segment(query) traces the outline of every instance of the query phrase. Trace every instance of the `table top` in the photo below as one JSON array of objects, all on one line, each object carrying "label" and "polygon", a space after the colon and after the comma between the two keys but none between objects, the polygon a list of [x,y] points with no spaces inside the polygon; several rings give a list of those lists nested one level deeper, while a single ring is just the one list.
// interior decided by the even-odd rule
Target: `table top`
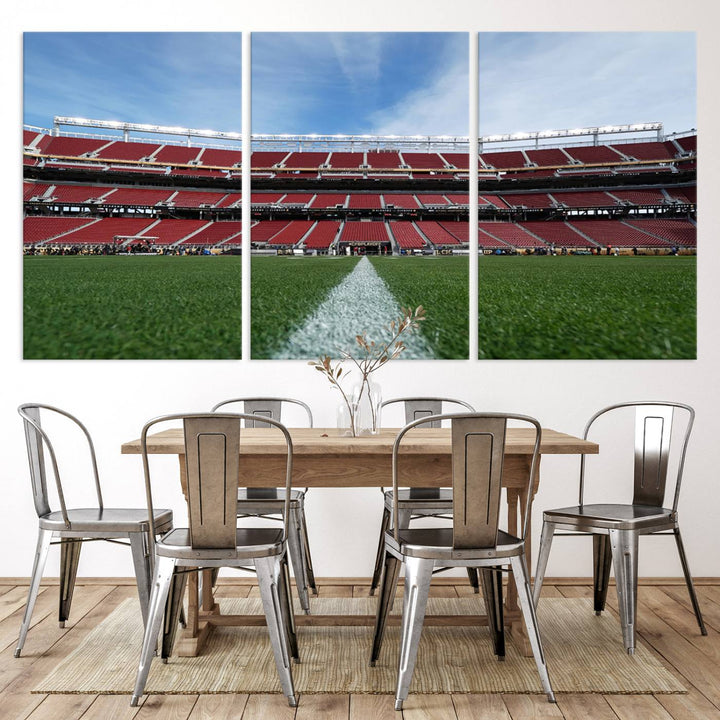
[{"label": "table top", "polygon": [[[376,435],[357,437],[341,436],[337,428],[288,428],[293,442],[293,455],[390,455],[398,429],[384,428]],[[418,428],[409,432],[403,440],[400,450],[400,454],[427,455],[442,455],[451,453],[451,436],[449,428]],[[241,431],[241,454],[256,455],[285,455],[285,437],[275,428],[246,428]],[[599,446],[595,443],[551,429],[542,429],[541,454],[598,454]],[[171,428],[148,436],[148,452],[152,454],[184,454],[184,444],[181,428]],[[508,428],[506,436],[506,454],[529,455],[533,452],[534,431],[529,428]],[[139,438],[122,444],[122,454],[139,454],[141,450]]]}]

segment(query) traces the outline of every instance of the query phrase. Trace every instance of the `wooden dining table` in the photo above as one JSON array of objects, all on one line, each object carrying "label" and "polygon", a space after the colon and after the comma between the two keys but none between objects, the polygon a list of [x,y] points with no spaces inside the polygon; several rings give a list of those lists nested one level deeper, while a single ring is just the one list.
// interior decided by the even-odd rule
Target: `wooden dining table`
[{"label": "wooden dining table", "polygon": [[[385,428],[375,435],[352,437],[341,435],[337,428],[289,428],[293,444],[293,467],[292,482],[294,487],[353,488],[392,486],[392,448],[398,430]],[[449,428],[417,428],[406,435],[401,445],[398,463],[399,487],[448,487],[451,475],[451,440]],[[284,438],[278,430],[270,428],[246,428],[241,432],[239,485],[246,487],[280,487],[285,485],[286,447]],[[188,610],[187,627],[176,648],[179,655],[192,656],[199,653],[213,627],[219,625],[256,625],[264,623],[264,616],[242,615],[222,615],[214,598],[210,571],[205,571],[200,592],[196,572],[188,579]],[[516,535],[524,520],[527,497],[527,485],[534,442],[534,430],[511,427],[507,430],[502,479],[506,492],[508,533]],[[599,452],[598,444],[551,429],[543,429],[540,455],[595,454]],[[172,428],[147,437],[148,454],[178,455],[182,492],[187,490],[185,452],[182,429]],[[524,652],[530,654],[513,583],[509,583],[505,604],[505,621]],[[312,614],[295,618],[298,625],[374,624],[374,616],[355,615],[345,616]],[[481,615],[467,616],[435,616],[426,618],[427,624],[484,624],[487,620]],[[140,440],[136,439],[122,444],[122,454],[141,454]],[[540,462],[531,486],[531,504],[540,482]],[[530,559],[530,522],[525,556]]]}]

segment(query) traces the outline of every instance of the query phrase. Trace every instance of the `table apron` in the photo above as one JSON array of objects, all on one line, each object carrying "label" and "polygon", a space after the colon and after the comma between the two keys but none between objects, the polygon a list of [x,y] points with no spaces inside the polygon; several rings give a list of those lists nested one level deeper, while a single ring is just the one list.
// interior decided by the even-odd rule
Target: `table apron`
[{"label": "table apron", "polygon": [[[383,454],[365,454],[361,457],[355,454],[324,456],[296,454],[293,459],[293,487],[392,487],[391,458]],[[451,458],[449,454],[437,455],[422,455],[408,455],[400,458],[398,465],[399,487],[451,487]],[[267,455],[263,456],[243,455],[241,459],[239,484],[243,487],[280,487],[285,485],[286,458],[282,456]],[[521,454],[515,455],[509,454],[504,459],[502,482],[505,487],[526,487],[531,456]]]}]

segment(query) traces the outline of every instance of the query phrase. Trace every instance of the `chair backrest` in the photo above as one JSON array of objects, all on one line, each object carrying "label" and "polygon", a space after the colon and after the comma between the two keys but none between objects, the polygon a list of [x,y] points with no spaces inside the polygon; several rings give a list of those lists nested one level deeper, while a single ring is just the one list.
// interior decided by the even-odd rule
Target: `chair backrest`
[{"label": "chair backrest", "polygon": [[[141,447],[151,528],[151,538],[155,536],[151,479],[147,437],[150,430],[158,424],[176,420],[182,421],[186,466],[188,513],[191,546],[196,549],[231,549],[236,547],[237,499],[241,465],[240,447],[241,423],[252,421],[254,416],[247,414],[215,413],[197,413],[163,416],[149,421],[142,430]],[[286,428],[274,419],[266,418],[263,423],[278,428],[285,437],[287,449],[286,480],[286,496],[283,513],[285,532],[287,528],[292,469],[292,441]]]},{"label": "chair backrest", "polygon": [[[659,506],[663,504],[667,486],[669,459],[673,437],[673,426],[677,410],[686,414],[684,428],[675,441],[680,447],[680,451],[675,482],[673,509],[677,511],[677,506],[687,447],[694,420],[694,411],[690,406],[679,403],[660,401],[641,401],[616,404],[600,410],[588,421],[583,436],[587,438],[596,420],[607,413],[623,408],[635,408],[634,440],[633,504]],[[582,455],[581,466],[580,503],[583,505],[585,456]]]},{"label": "chair backrest", "polygon": [[[383,409],[388,406],[400,403],[404,403],[405,421],[406,425],[416,420],[434,415],[439,415],[446,411],[451,411],[455,410],[459,412],[466,410],[470,412],[474,412],[474,408],[465,401],[451,398],[435,397],[407,397],[392,399],[382,402],[380,407]],[[427,425],[430,427],[440,427],[440,421],[434,420]],[[447,408],[446,405],[454,405],[459,406],[456,408]]]},{"label": "chair backrest", "polygon": [[35,403],[28,403],[20,406],[17,411],[23,419],[34,504],[39,517],[45,516],[52,511],[48,490],[46,450],[54,477],[61,511],[66,527],[71,527],[68,515],[60,472],[55,449],[41,421],[41,416],[57,415],[66,418],[81,430],[87,442],[93,472],[96,495],[99,509],[103,507],[103,501],[94,446],[89,432],[79,420],[67,412],[53,406]]},{"label": "chair backrest", "polygon": [[282,414],[283,404],[292,404],[303,409],[307,417],[308,427],[313,427],[313,418],[312,413],[308,405],[300,400],[288,398],[264,397],[236,398],[222,401],[213,407],[211,411],[215,412],[221,408],[226,412],[230,410],[229,405],[238,404],[242,407],[242,413],[253,416],[251,420],[245,422],[245,427],[261,427],[268,424],[263,422],[262,418],[269,418],[278,422],[282,422]]},{"label": "chair backrest", "polygon": [[[525,537],[529,515],[530,495],[529,491],[537,464],[542,432],[538,421],[528,416],[492,413],[463,413],[424,417],[408,424],[399,432],[394,443],[392,462],[395,518],[398,512],[398,455],[403,437],[409,430],[423,425],[438,427],[434,423],[449,420],[451,424],[453,503],[453,548],[460,549],[492,547],[496,545],[499,523],[502,473],[508,420],[518,421],[534,427],[534,441],[527,481],[528,492],[521,538]],[[397,540],[399,532],[396,525],[394,532]]]},{"label": "chair backrest", "polygon": [[[462,400],[440,397],[404,397],[387,400],[381,404],[381,409],[392,405],[403,404],[406,425],[420,419],[442,414],[443,410],[460,412],[467,411],[474,412],[474,407]],[[427,500],[441,498],[441,488],[409,488],[409,498]],[[432,420],[427,423],[427,427],[436,428],[441,427],[441,420]],[[456,408],[446,408],[455,404]]]}]

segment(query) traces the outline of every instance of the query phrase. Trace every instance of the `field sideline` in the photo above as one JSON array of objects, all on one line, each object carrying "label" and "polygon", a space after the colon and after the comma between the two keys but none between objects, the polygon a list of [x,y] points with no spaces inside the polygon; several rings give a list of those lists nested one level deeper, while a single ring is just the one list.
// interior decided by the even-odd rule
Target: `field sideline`
[{"label": "field sideline", "polygon": [[[479,259],[479,358],[694,358],[696,354],[696,257],[560,257],[490,256]],[[30,257],[24,258],[24,358],[239,358],[241,345],[241,257]],[[335,286],[353,271],[359,258],[253,257],[252,262],[252,357],[273,358],[294,329],[302,325]],[[378,257],[369,260],[400,306],[425,305],[428,318],[421,329],[434,358],[466,358],[468,353],[468,258]],[[334,347],[318,347],[316,354],[333,351]],[[347,315],[352,322],[352,307],[347,308]]]}]

